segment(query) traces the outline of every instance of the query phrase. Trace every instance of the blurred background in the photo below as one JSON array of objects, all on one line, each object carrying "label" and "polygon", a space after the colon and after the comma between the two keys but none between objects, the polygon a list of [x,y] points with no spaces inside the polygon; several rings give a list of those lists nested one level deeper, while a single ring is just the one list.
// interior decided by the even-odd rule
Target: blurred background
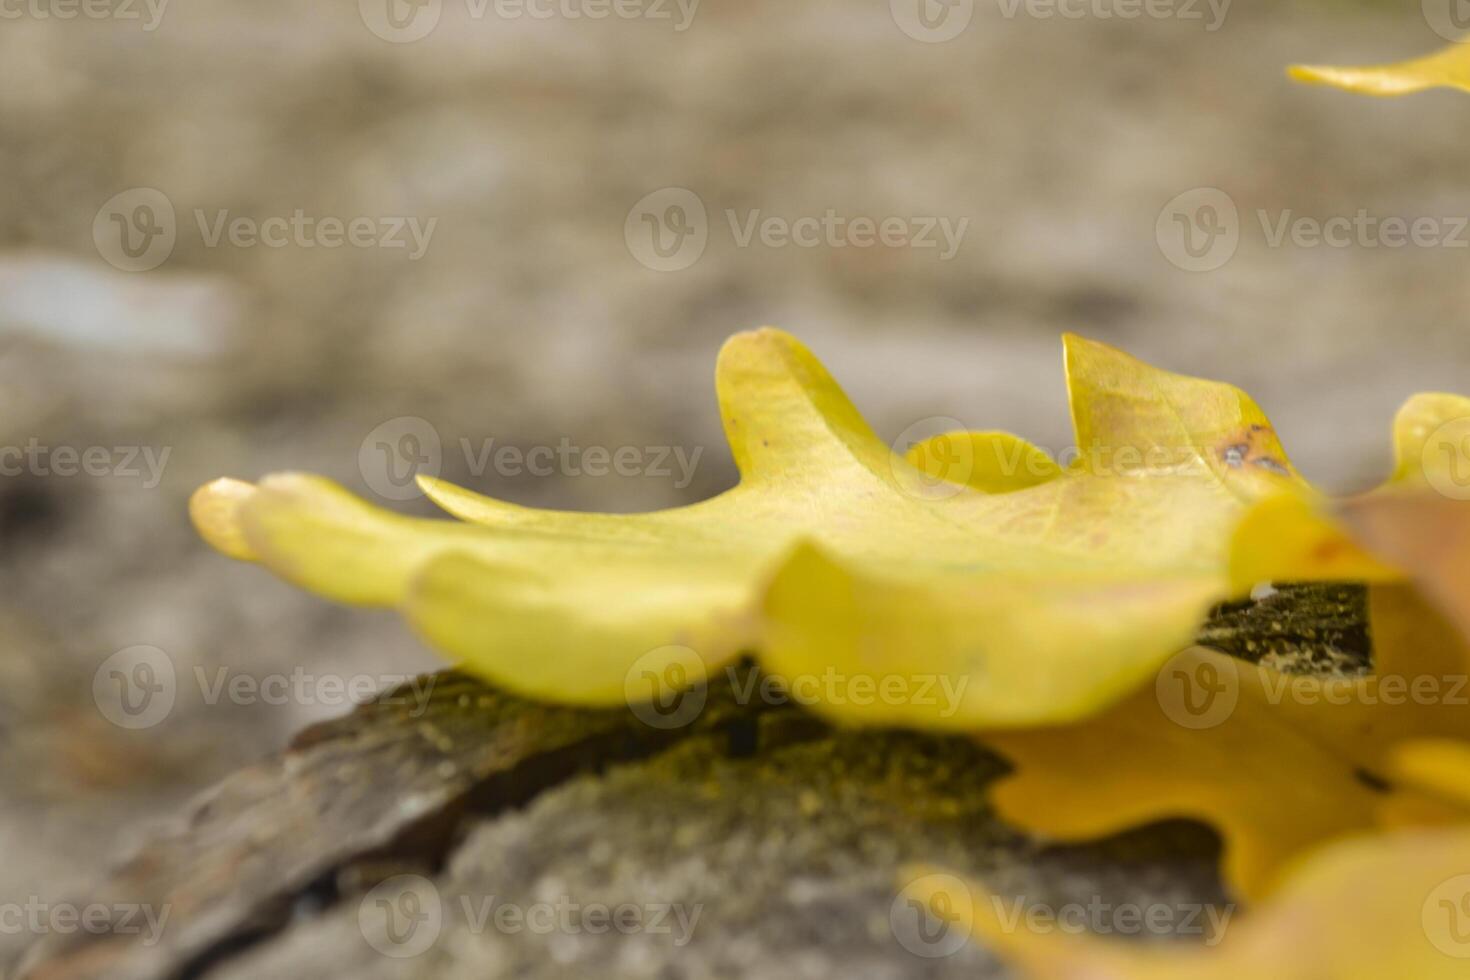
[{"label": "blurred background", "polygon": [[[346,710],[348,698],[321,678],[383,682],[436,664],[392,614],[340,610],[206,549],[187,524],[187,495],[209,478],[308,468],[406,512],[430,512],[405,486],[396,464],[426,459],[446,477],[511,500],[573,509],[637,510],[697,500],[733,483],[711,387],[716,349],[732,331],[775,323],[813,347],[885,439],[937,417],[1018,432],[1056,451],[1069,441],[1059,335],[1076,330],[1174,370],[1228,379],[1256,395],[1304,472],[1334,490],[1362,489],[1386,473],[1391,413],[1413,390],[1469,390],[1470,145],[1462,137],[1465,96],[1442,92],[1383,102],[1288,83],[1287,63],[1389,61],[1439,47],[1431,0],[1355,3],[1178,0],[1131,19],[1111,0],[742,0],[560,0],[102,1],[4,0],[0,4],[0,773],[1,895],[67,895],[219,776],[282,745],[302,724]],[[138,718],[109,700],[109,666],[172,672],[167,707]],[[1432,220],[1418,242],[1392,245],[1387,218]],[[1312,243],[1312,225],[1353,220],[1348,238]],[[526,454],[561,447],[549,472]],[[24,938],[0,934],[0,964]],[[621,475],[596,455],[625,452]]]}]

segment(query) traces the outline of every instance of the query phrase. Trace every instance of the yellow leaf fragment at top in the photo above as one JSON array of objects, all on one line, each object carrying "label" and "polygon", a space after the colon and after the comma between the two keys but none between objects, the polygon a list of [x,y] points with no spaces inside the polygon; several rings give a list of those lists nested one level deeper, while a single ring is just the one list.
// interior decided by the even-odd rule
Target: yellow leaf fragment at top
[{"label": "yellow leaf fragment at top", "polygon": [[1333,86],[1357,93],[1378,96],[1397,96],[1439,87],[1452,87],[1470,91],[1470,44],[1456,43],[1431,55],[1394,63],[1366,66],[1338,66],[1294,65],[1289,68],[1289,74],[1295,80],[1307,83]]},{"label": "yellow leaf fragment at top", "polygon": [[[721,351],[715,378],[722,420],[741,479],[736,488],[693,506],[635,515],[565,513],[515,506],[436,480],[421,480],[425,493],[460,522],[407,518],[371,505],[324,478],[283,473],[252,484],[219,480],[198,490],[190,509],[202,535],[227,555],[257,561],[290,582],[341,602],[398,607],[431,645],[493,682],[525,695],[561,702],[609,705],[656,695],[644,678],[699,680],[747,651],[815,708],[841,720],[959,730],[1029,725],[1085,717],[1124,696],[1188,641],[1210,605],[1229,594],[1229,530],[1251,502],[1301,485],[1262,413],[1246,395],[1228,385],[1162,372],[1101,344],[1069,336],[1065,355],[1079,459],[1064,469],[1037,460],[1035,447],[991,432],[953,437],[988,461],[964,475],[921,457],[910,463],[876,436],[814,356],[791,336],[770,328],[734,336]],[[995,461],[997,447],[1013,453],[1011,469]]]}]

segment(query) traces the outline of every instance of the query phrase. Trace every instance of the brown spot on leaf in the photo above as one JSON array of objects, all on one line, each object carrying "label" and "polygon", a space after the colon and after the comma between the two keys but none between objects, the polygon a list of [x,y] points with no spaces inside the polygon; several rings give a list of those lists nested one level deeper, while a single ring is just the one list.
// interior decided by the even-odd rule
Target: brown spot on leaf
[{"label": "brown spot on leaf", "polygon": [[1278,475],[1289,475],[1289,470],[1284,462],[1272,453],[1276,450],[1274,431],[1269,426],[1253,424],[1222,439],[1218,445],[1217,453],[1222,463],[1234,469],[1240,469],[1248,465]]},{"label": "brown spot on leaf", "polygon": [[1374,773],[1364,768],[1359,767],[1354,770],[1355,777],[1364,785],[1376,792],[1384,794],[1391,792],[1393,788],[1391,783]]}]

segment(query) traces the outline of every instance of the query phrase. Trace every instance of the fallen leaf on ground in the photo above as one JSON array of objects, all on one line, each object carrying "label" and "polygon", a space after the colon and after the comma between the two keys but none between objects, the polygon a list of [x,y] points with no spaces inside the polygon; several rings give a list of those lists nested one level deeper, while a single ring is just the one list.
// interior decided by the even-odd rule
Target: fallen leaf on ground
[{"label": "fallen leaf on ground", "polygon": [[[843,720],[961,730],[1042,723],[1087,716],[1135,689],[1189,639],[1211,604],[1227,596],[1229,532],[1249,503],[1300,483],[1262,413],[1246,395],[1228,385],[1162,372],[1101,344],[1068,337],[1065,361],[1080,459],[1068,468],[1009,474],[986,463],[965,471],[921,446],[914,466],[878,439],[810,351],[782,332],[766,329],[733,337],[720,354],[716,381],[724,427],[742,480],[735,489],[693,506],[639,515],[579,514],[518,507],[434,479],[421,481],[427,495],[464,523],[408,518],[377,508],[324,478],[284,473],[252,485],[223,479],[198,490],[190,510],[202,535],[224,553],[260,563],[298,586],[344,602],[400,608],[428,642],[471,670],[517,693],[559,702],[613,705],[690,685],[749,649],[803,701]],[[1011,437],[980,433],[952,442],[960,457],[999,447],[1034,462],[1035,449]]]}]

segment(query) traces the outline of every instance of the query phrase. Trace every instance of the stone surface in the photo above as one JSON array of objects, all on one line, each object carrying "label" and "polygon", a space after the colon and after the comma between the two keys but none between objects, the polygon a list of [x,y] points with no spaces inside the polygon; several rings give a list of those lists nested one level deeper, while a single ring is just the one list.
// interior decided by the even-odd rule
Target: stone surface
[{"label": "stone surface", "polygon": [[148,843],[90,901],[154,903],[171,913],[159,943],[129,935],[46,940],[33,949],[21,976],[31,980],[197,977],[670,977],[1000,977],[1000,967],[940,917],[923,916],[899,892],[918,873],[953,873],[973,877],[1025,907],[1111,909],[1122,903],[1168,906],[1189,927],[1200,903],[1228,903],[1215,875],[1215,840],[1197,825],[1165,824],[1087,847],[1045,848],[997,822],[986,805],[984,789],[1006,766],[969,739],[890,732],[834,730],[791,707],[744,707],[715,689],[695,724],[671,732],[649,729],[626,712],[548,710],[497,695],[466,678],[442,674],[424,715],[402,705],[366,707],[342,721],[308,730],[285,755],[231,776],[174,832]]}]

